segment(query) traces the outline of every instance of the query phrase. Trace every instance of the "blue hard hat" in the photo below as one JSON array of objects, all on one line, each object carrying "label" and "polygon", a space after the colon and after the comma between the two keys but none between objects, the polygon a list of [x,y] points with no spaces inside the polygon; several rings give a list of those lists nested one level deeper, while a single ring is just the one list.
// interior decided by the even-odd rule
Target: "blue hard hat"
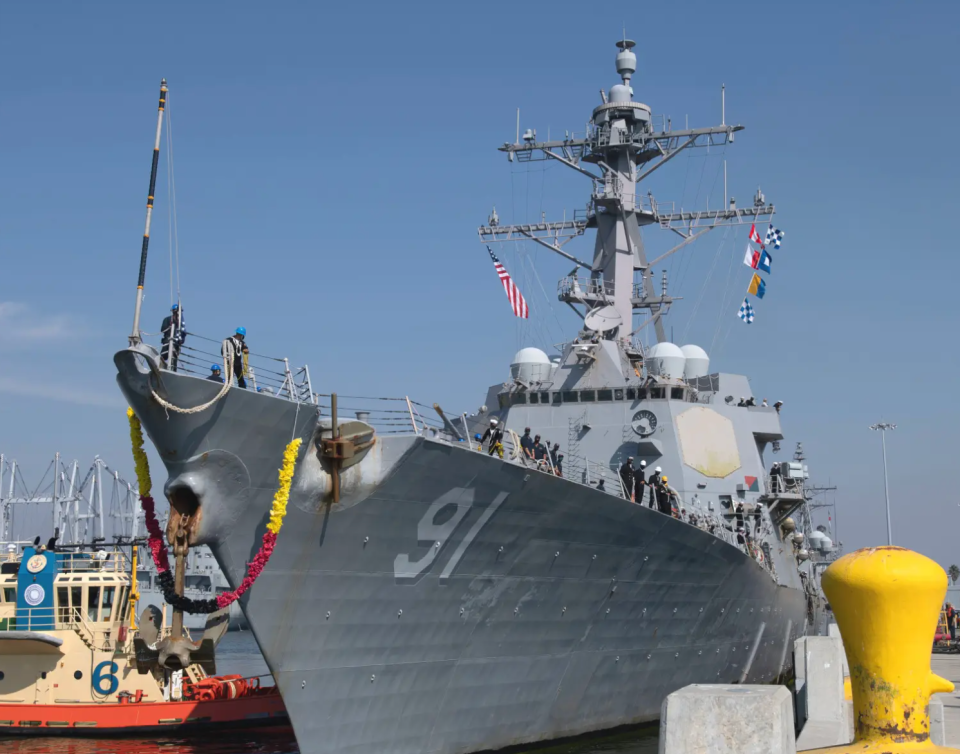
[{"label": "blue hard hat", "polygon": [[474,439],[479,441],[483,439],[479,433],[476,433],[474,437]]},{"label": "blue hard hat", "polygon": [[235,332],[237,335],[241,335],[245,336],[246,334],[246,329],[243,327],[238,327]]},{"label": "blue hard hat", "polygon": [[212,372],[213,371],[218,371],[221,369],[220,365],[216,364],[212,364],[210,368]]},{"label": "blue hard hat", "polygon": [[176,311],[179,307],[178,303],[171,306],[171,311]]}]

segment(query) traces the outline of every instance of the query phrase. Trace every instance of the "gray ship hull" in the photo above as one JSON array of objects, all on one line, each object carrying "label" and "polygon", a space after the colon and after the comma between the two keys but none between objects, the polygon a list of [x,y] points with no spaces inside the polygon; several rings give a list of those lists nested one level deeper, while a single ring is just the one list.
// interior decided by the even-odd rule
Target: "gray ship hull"
[{"label": "gray ship hull", "polygon": [[[318,419],[315,407],[235,389],[211,409],[196,415],[166,414],[149,396],[147,373],[129,350],[118,354],[119,383],[168,469],[167,493],[177,505],[200,503],[201,539],[209,543],[230,584],[238,585],[264,531],[284,446],[293,437],[304,438],[287,517],[270,563],[241,605],[281,691],[303,754],[471,752],[574,735],[658,719],[664,696],[690,682],[769,683],[789,667],[793,640],[805,631],[806,603],[800,586],[781,586],[748,555],[700,529],[585,486],[517,466],[467,449],[414,436],[379,438],[374,451],[386,473],[379,478],[357,476],[336,506],[314,493],[323,474],[312,442]],[[212,398],[218,386],[191,377],[153,372],[166,398],[183,407]]]}]

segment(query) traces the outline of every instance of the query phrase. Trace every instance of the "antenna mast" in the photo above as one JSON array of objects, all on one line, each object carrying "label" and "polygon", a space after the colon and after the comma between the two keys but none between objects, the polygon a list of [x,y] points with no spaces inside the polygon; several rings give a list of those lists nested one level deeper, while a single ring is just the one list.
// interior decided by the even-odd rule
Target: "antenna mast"
[{"label": "antenna mast", "polygon": [[[617,42],[616,70],[621,80],[601,95],[601,104],[594,109],[583,137],[566,134],[563,140],[538,141],[535,130],[529,129],[513,144],[504,143],[499,149],[512,161],[525,162],[548,160],[559,162],[591,180],[592,190],[586,210],[574,210],[572,219],[528,224],[480,226],[478,233],[482,243],[533,240],[582,268],[585,277],[577,277],[576,271],[559,283],[558,298],[582,316],[601,307],[613,307],[620,318],[619,340],[625,348],[638,330],[652,323],[659,343],[668,339],[662,319],[677,298],[669,295],[664,287],[657,293],[651,268],[715,227],[750,224],[773,215],[776,209],[758,197],[753,207],[738,208],[728,198],[725,179],[723,208],[687,211],[670,202],[658,202],[651,192],[639,188],[646,178],[688,148],[718,147],[731,143],[743,126],[725,123],[725,84],[721,90],[721,126],[672,130],[670,119],[653,117],[649,106],[637,101],[632,88],[637,67],[634,41],[624,38]],[[649,262],[640,229],[651,226],[671,231],[680,237],[679,243]],[[562,247],[590,229],[596,231],[593,260],[582,261]],[[638,328],[632,327],[635,310],[646,310],[651,316]]]},{"label": "antenna mast", "polygon": [[142,304],[149,239],[160,147],[162,124],[167,88],[166,80],[162,79],[159,99],[158,116],[147,203],[145,229],[142,244],[133,326],[129,341],[131,346],[137,345],[141,342],[139,324]]}]

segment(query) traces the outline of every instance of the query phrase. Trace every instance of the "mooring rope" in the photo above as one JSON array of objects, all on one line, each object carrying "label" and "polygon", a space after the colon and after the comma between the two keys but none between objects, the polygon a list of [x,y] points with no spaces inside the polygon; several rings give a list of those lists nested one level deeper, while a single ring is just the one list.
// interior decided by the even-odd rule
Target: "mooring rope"
[{"label": "mooring rope", "polygon": [[158,573],[158,579],[164,599],[174,608],[190,613],[213,613],[228,606],[237,600],[252,586],[267,564],[275,547],[278,535],[286,514],[290,489],[295,470],[301,439],[296,437],[285,447],[278,486],[272,502],[267,530],[262,537],[262,544],[252,561],[248,563],[245,576],[236,590],[219,594],[215,599],[197,600],[185,597],[176,593],[173,574],[170,569],[169,558],[155,510],[155,501],[150,494],[152,486],[148,459],[143,447],[144,443],[141,423],[132,408],[128,408],[127,413],[141,505],[144,511],[148,538],[148,546]]},{"label": "mooring rope", "polygon": [[[222,387],[216,396],[206,403],[192,408],[185,408],[179,407],[161,397],[151,385],[151,396],[165,409],[182,414],[193,414],[201,412],[212,406],[225,396],[231,385],[233,374],[233,366],[235,355],[235,350],[232,338],[227,338],[222,343],[222,352],[224,360],[224,371],[225,379]],[[243,365],[246,367],[246,360]]]}]

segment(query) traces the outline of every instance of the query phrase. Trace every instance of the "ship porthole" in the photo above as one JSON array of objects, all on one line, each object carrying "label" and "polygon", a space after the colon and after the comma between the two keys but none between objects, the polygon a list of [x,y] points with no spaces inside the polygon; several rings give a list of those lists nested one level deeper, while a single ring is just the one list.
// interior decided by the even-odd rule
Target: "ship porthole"
[{"label": "ship porthole", "polygon": [[83,676],[83,675],[82,671],[78,670],[74,672],[74,678],[77,680],[81,680]]}]

